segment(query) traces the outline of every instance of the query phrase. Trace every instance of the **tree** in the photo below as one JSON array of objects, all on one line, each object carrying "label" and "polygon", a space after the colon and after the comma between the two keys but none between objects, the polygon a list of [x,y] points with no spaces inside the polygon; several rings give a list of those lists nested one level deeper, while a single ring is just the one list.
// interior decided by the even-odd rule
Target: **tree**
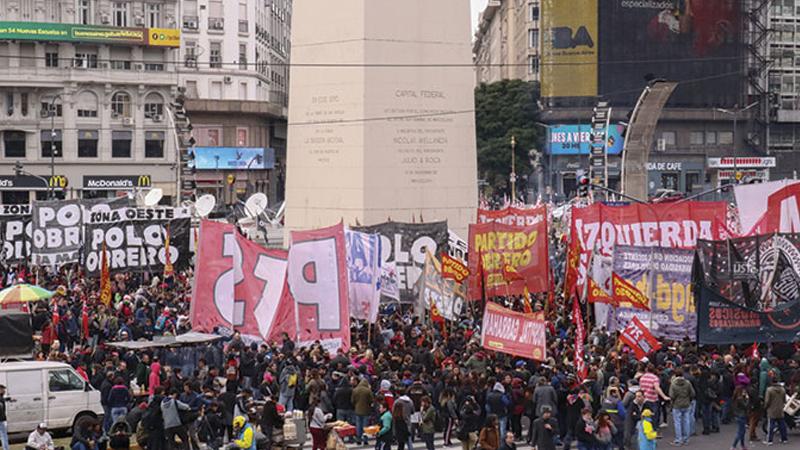
[{"label": "tree", "polygon": [[510,194],[511,152],[511,136],[515,137],[517,143],[515,153],[516,159],[517,189],[518,193],[523,191],[526,179],[532,170],[529,158],[529,150],[534,149],[540,150],[542,142],[542,129],[536,125],[539,113],[538,103],[540,92],[538,83],[518,80],[504,80],[499,82],[479,85],[475,91],[478,166],[479,178],[485,180],[490,190],[489,194]]}]

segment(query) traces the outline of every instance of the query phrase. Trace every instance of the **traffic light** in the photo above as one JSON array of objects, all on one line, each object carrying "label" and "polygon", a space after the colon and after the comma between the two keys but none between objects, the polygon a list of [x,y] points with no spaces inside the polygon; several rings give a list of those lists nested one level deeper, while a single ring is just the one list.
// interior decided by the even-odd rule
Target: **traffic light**
[{"label": "traffic light", "polygon": [[590,181],[589,177],[582,173],[578,177],[578,196],[584,198],[588,197],[590,192]]}]

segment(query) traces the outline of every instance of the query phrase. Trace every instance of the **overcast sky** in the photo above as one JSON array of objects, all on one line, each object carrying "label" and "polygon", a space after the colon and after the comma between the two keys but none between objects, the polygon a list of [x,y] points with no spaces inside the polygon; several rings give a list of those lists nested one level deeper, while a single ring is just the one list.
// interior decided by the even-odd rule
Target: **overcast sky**
[{"label": "overcast sky", "polygon": [[471,13],[472,21],[472,26],[473,32],[477,25],[477,20],[480,12],[482,12],[486,5],[488,0],[471,0],[472,8],[472,15]]}]

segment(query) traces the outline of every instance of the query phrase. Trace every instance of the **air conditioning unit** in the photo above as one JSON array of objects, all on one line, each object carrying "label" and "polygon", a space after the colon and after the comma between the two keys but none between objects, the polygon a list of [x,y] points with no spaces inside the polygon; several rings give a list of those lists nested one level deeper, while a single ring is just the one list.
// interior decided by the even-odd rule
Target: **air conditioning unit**
[{"label": "air conditioning unit", "polygon": [[101,14],[101,22],[104,24],[109,24],[111,19],[109,14]]},{"label": "air conditioning unit", "polygon": [[114,111],[112,111],[111,114],[111,118],[114,119],[118,119],[120,116],[120,114]]},{"label": "air conditioning unit", "polygon": [[198,24],[196,20],[185,20],[182,26],[186,29],[190,29],[194,30],[198,28]]},{"label": "air conditioning unit", "polygon": [[130,127],[134,126],[134,119],[131,117],[124,117],[122,122],[124,126],[128,126]]},{"label": "air conditioning unit", "polygon": [[657,145],[656,147],[657,151],[661,152],[665,152],[666,150],[666,140],[663,138],[661,138],[657,140]]},{"label": "air conditioning unit", "polygon": [[144,66],[143,64],[134,64],[134,70],[141,71],[143,70]]},{"label": "air conditioning unit", "polygon": [[142,16],[136,16],[134,20],[136,25],[140,26],[144,26],[145,22],[144,17]]},{"label": "air conditioning unit", "polygon": [[233,80],[231,76],[225,76],[223,79],[225,84],[232,84],[233,82]]},{"label": "air conditioning unit", "polygon": [[161,115],[156,114],[151,117],[151,118],[153,122],[162,122],[163,120],[163,116]]}]

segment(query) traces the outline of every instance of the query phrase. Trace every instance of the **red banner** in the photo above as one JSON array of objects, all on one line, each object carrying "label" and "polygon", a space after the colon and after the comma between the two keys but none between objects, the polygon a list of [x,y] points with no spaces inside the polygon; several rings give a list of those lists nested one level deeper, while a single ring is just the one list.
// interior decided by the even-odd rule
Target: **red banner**
[{"label": "red banner", "polygon": [[627,307],[631,307],[650,311],[650,302],[649,298],[630,282],[616,273],[612,273],[613,299],[615,304]]},{"label": "red banner", "polygon": [[[468,297],[472,300],[482,299],[482,283],[488,297],[523,294],[525,285],[532,292],[546,292],[549,287],[549,264],[546,220],[529,227],[520,227],[498,223],[490,223],[469,225],[469,265],[472,269],[468,285]],[[523,280],[508,283],[504,277],[504,269],[507,265],[520,274]]]},{"label": "red banner", "polygon": [[580,305],[577,297],[573,297],[573,319],[576,326],[574,360],[577,379],[582,382],[588,374],[588,368],[587,368],[584,356],[584,344],[586,340],[586,334]]},{"label": "red banner", "polygon": [[442,278],[455,280],[458,283],[462,283],[469,276],[470,272],[468,268],[460,261],[450,256],[446,253],[442,253],[441,258]]},{"label": "red banner", "polygon": [[661,348],[661,344],[635,315],[625,328],[621,332],[619,338],[622,342],[633,350],[637,359],[641,359],[651,353]]},{"label": "red banner", "polygon": [[791,184],[769,195],[767,203],[768,208],[760,224],[766,222],[766,226],[757,226],[759,234],[786,233],[796,233],[800,232],[800,184]]},{"label": "red banner", "polygon": [[291,236],[291,244],[289,252],[288,281],[291,294],[296,303],[300,345],[309,345],[318,339],[328,351],[334,353],[338,349],[348,350],[350,346],[350,339],[348,285],[345,245],[344,228],[341,223],[332,227],[310,231],[292,231]]},{"label": "red banner", "polygon": [[544,221],[547,216],[547,210],[545,205],[541,205],[528,209],[524,209],[513,207],[509,207],[502,210],[492,210],[478,209],[477,218],[477,224],[497,222],[509,225],[524,226],[532,226]]},{"label": "red banner", "polygon": [[286,288],[286,251],[266,249],[236,233],[234,225],[209,221],[202,221],[196,258],[195,282],[192,303],[192,327],[198,331],[211,332],[216,328],[237,331],[253,339],[279,341],[280,333],[284,331],[294,338],[296,334],[293,302]]},{"label": "red banner", "polygon": [[493,302],[487,302],[483,317],[483,327],[481,343],[484,348],[495,351],[540,361],[544,361],[546,357],[546,325],[541,315],[524,314],[507,309]]},{"label": "red banner", "polygon": [[[684,248],[693,249],[698,239],[718,240],[727,237],[727,204],[723,202],[706,202],[688,201],[688,202],[657,204],[633,204],[621,206],[611,206],[597,203],[581,208],[572,208],[571,240],[578,239],[584,252],[581,256],[578,273],[578,285],[583,288],[586,279],[589,254],[600,255],[610,258],[616,245],[626,245],[650,247]],[[595,273],[594,277],[599,285],[610,287],[610,280],[600,280]]]}]

